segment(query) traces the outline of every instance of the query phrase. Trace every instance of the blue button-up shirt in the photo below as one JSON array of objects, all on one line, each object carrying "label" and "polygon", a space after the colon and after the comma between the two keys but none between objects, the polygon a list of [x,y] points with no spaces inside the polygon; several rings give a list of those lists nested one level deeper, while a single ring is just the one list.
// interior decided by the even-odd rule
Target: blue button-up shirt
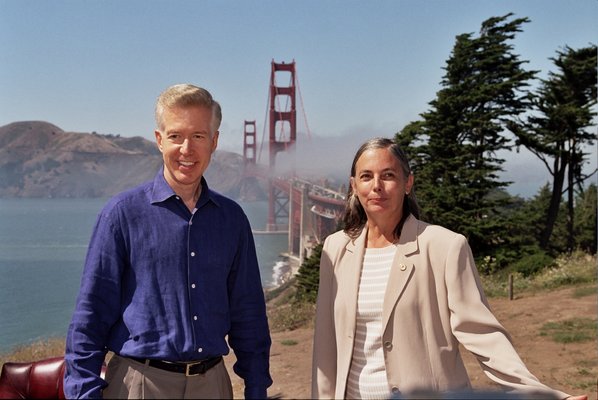
[{"label": "blue button-up shirt", "polygon": [[237,203],[210,190],[203,178],[201,195],[194,210],[190,211],[165,181],[162,169],[154,180],[111,199],[100,213],[91,238],[75,310],[67,335],[66,359],[67,363],[64,385],[66,398],[101,397],[101,389],[107,385],[99,376],[103,360],[108,350],[125,357],[151,358],[172,361],[192,361],[228,354],[229,350],[225,337],[238,358],[233,370],[245,381],[245,397],[266,398],[266,388],[272,383],[269,373],[269,350],[271,344],[255,247],[248,219]]}]

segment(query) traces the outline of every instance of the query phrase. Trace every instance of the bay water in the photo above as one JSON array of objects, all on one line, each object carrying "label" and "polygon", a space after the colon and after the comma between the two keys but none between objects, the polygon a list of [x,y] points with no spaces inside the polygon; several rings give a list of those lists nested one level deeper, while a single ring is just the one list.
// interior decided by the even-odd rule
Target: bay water
[{"label": "bay water", "polygon": [[[0,199],[0,352],[7,352],[17,346],[52,337],[64,337],[70,321],[79,287],[88,242],[98,213],[107,199]],[[279,253],[287,250],[287,235],[262,235],[254,234],[263,287],[275,286],[279,266],[283,261]],[[248,202],[241,204],[255,230],[264,230],[267,218],[267,202]]]}]

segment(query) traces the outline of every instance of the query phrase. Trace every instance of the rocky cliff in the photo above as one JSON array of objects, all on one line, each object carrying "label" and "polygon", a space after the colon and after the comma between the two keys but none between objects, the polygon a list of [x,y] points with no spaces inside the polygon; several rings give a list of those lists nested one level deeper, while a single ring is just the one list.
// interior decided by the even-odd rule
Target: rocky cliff
[{"label": "rocky cliff", "polygon": [[[152,179],[162,163],[162,158],[154,142],[139,137],[124,137],[91,133],[66,132],[51,123],[38,121],[17,122],[0,127],[0,197],[109,197],[121,191]],[[242,194],[244,184],[242,180],[243,162],[242,156],[231,152],[217,151],[205,176],[211,188],[224,194],[236,198]],[[255,197],[261,197],[263,193],[258,193]]]}]

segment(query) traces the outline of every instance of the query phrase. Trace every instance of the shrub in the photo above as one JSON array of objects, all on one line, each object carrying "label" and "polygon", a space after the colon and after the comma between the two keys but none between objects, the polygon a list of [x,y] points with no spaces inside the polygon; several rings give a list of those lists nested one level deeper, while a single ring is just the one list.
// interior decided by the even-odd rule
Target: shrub
[{"label": "shrub", "polygon": [[[525,276],[520,272],[512,270],[513,278],[514,293],[518,293],[529,290],[534,291],[538,291],[555,288],[566,285],[571,285],[588,284],[595,289],[595,285],[597,281],[596,268],[596,256],[589,255],[580,251],[576,251],[568,255],[562,255],[556,258],[552,267],[544,269],[532,276]],[[489,297],[502,296],[507,296],[508,290],[508,277],[510,270],[515,269],[511,267],[508,269],[502,270],[494,274],[481,276],[485,294]],[[587,292],[592,289],[586,289]]]},{"label": "shrub", "polygon": [[525,277],[529,277],[535,275],[544,269],[554,267],[556,264],[554,259],[543,251],[540,251],[535,253],[524,256],[513,264],[513,270],[520,273]]},{"label": "shrub", "polygon": [[268,318],[271,331],[274,332],[289,330],[293,330],[305,326],[310,326],[313,324],[315,313],[315,304],[309,303],[301,303],[295,300],[283,305],[281,305],[268,311]]},{"label": "shrub", "polygon": [[299,268],[297,276],[297,291],[296,296],[299,301],[303,302],[314,303],[316,302],[319,283],[319,267],[321,254],[323,245],[320,244],[314,247],[312,254],[303,263]]}]

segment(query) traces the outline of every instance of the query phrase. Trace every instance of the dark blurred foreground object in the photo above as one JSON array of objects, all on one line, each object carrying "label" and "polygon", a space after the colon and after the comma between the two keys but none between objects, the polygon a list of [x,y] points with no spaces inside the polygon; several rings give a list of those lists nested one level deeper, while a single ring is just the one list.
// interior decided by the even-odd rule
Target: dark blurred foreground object
[{"label": "dark blurred foreground object", "polygon": [[546,395],[539,395],[527,394],[523,396],[519,394],[510,393],[498,390],[471,390],[469,391],[433,392],[429,391],[412,392],[407,395],[398,394],[391,397],[390,400],[424,400],[422,399],[431,400],[553,400],[551,399],[557,400],[557,397],[546,397]]},{"label": "dark blurred foreground object", "polygon": [[[3,365],[0,375],[0,399],[64,399],[63,382],[64,370],[65,366],[63,357],[56,357],[37,361],[24,363],[8,362]],[[105,372],[105,365],[101,371]]]}]

